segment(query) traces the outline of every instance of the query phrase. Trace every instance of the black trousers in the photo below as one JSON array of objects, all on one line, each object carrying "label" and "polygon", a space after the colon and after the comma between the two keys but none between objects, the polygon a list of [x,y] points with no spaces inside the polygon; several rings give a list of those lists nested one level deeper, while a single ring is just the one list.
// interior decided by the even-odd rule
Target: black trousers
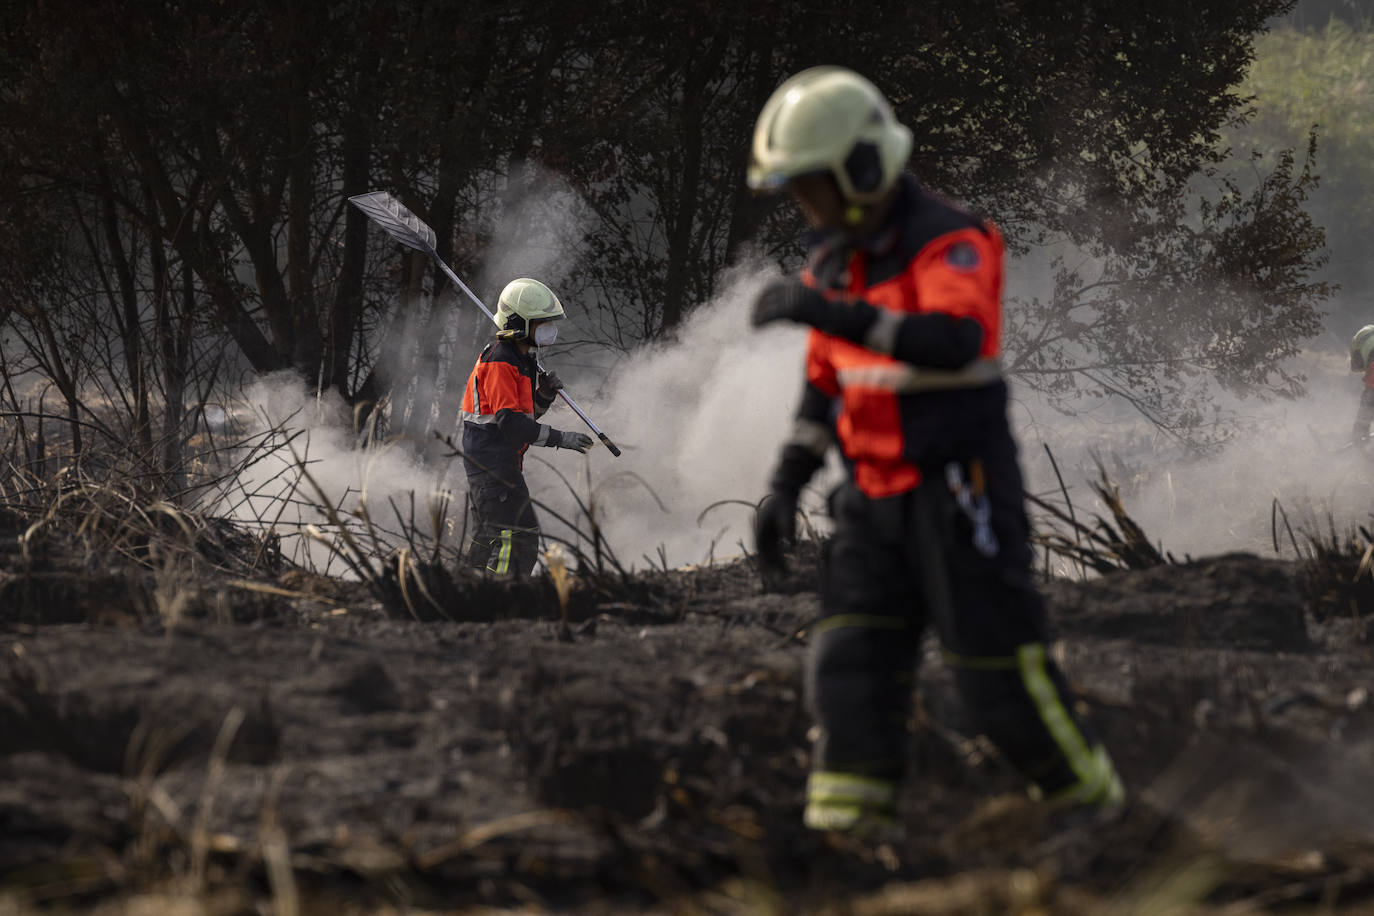
[{"label": "black trousers", "polygon": [[469,496],[475,524],[468,559],[471,567],[518,578],[530,575],[537,560],[539,541],[539,524],[523,475],[517,473],[499,475],[483,473],[469,475]]},{"label": "black trousers", "polygon": [[822,601],[824,617],[815,628],[808,668],[807,693],[822,734],[815,756],[817,770],[853,773],[897,781],[903,776],[913,681],[924,627],[934,625],[972,719],[1012,764],[1048,795],[1075,786],[1091,764],[1087,738],[1075,720],[1064,679],[1044,650],[1044,606],[1031,578],[1031,554],[1019,472],[1013,446],[975,470],[967,464],[956,465],[965,481],[981,470],[995,548],[989,556],[986,536],[975,546],[975,519],[959,505],[940,467],[931,469],[916,489],[885,499],[870,499],[848,482],[831,495],[835,527],[824,569]]}]

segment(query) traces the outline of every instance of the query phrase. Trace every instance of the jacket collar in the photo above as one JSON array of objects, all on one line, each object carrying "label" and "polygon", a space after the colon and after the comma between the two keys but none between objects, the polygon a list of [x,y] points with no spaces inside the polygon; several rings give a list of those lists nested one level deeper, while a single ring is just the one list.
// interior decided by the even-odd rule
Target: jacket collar
[{"label": "jacket collar", "polygon": [[901,239],[901,227],[906,224],[909,214],[919,205],[922,194],[920,185],[915,175],[906,171],[898,177],[899,189],[892,205],[877,228],[868,235],[856,238],[850,231],[843,229],[835,230],[811,229],[805,237],[808,250],[807,265],[821,288],[846,286],[845,271],[853,255],[860,254],[870,258],[884,257],[895,250]]}]

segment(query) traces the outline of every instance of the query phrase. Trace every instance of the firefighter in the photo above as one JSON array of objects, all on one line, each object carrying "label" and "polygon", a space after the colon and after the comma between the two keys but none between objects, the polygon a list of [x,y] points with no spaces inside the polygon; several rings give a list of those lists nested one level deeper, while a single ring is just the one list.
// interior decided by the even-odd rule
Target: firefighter
[{"label": "firefighter", "polygon": [[899,800],[914,668],[924,627],[934,626],[974,722],[1030,782],[1032,796],[1063,806],[1120,805],[1125,795],[1108,753],[1076,721],[1063,677],[1045,649],[1044,604],[1032,581],[1032,557],[1016,448],[1006,416],[1007,388],[998,368],[1004,245],[995,227],[925,190],[904,168],[913,138],[872,83],[846,68],[822,67],[801,72],[783,83],[766,103],[756,125],[747,182],[757,192],[788,190],[814,231],[802,276],[771,281],[754,301],[754,324],[783,320],[810,324],[804,390],[793,433],[786,443],[755,523],[758,555],[766,573],[783,569],[782,545],[795,537],[798,496],[837,437],[847,465],[846,479],[829,498],[835,528],[823,563],[822,618],[813,628],[806,693],[819,727],[803,817],[810,828],[900,837]]},{"label": "firefighter", "polygon": [[1366,325],[1357,332],[1352,341],[1351,348],[1351,372],[1363,372],[1364,386],[1352,432],[1352,441],[1355,446],[1361,446],[1369,436],[1371,423],[1374,422],[1374,359],[1374,325]]},{"label": "firefighter", "polygon": [[537,559],[539,524],[522,471],[524,454],[531,445],[588,452],[594,441],[581,432],[559,430],[537,421],[552,404],[562,383],[554,372],[540,372],[535,349],[552,344],[558,335],[555,322],[566,315],[560,301],[549,288],[537,280],[522,278],[511,281],[501,292],[496,313],[497,339],[484,347],[467,382],[462,403],[462,448],[475,524],[468,562],[475,568],[517,578],[530,574]]}]

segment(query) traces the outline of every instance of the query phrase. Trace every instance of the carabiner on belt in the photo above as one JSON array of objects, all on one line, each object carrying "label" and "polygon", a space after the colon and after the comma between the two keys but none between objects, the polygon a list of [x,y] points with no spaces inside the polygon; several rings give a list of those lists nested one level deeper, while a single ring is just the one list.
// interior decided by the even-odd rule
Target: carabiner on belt
[{"label": "carabiner on belt", "polygon": [[970,480],[966,482],[960,464],[952,461],[946,465],[945,472],[946,483],[957,504],[973,525],[972,543],[979,553],[988,558],[994,557],[999,549],[997,540],[990,523],[991,509],[987,496],[981,460],[975,458],[970,463]]}]

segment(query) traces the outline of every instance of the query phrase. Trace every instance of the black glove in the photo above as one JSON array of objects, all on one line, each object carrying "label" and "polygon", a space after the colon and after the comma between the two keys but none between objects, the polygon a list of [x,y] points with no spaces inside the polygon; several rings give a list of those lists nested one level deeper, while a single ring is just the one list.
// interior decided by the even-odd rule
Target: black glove
[{"label": "black glove", "polygon": [[754,326],[778,320],[790,320],[809,325],[824,333],[842,338],[917,366],[942,369],[960,369],[976,358],[983,341],[983,329],[974,319],[935,312],[900,315],[900,321],[885,334],[873,335],[884,339],[871,341],[870,336],[882,313],[878,307],[859,299],[833,301],[796,279],[779,279],[768,284],[756,299],[753,315]]},{"label": "black glove", "polygon": [[863,301],[832,301],[797,278],[781,278],[769,282],[756,298],[752,318],[755,327],[779,320],[787,320],[809,325],[824,333],[836,335],[857,342],[862,342],[869,329],[878,318],[878,310]]},{"label": "black glove", "polygon": [[759,557],[760,569],[766,580],[786,573],[787,565],[783,552],[784,546],[796,541],[796,519],[798,508],[798,492],[790,490],[774,490],[758,509],[755,520],[756,549]]},{"label": "black glove", "polygon": [[591,437],[579,432],[550,429],[546,447],[569,449],[587,453],[596,442]]},{"label": "black glove", "polygon": [[562,389],[564,385],[558,375],[552,371],[540,371],[537,377],[536,387],[539,394],[546,399],[551,399],[555,396],[557,391]]}]

